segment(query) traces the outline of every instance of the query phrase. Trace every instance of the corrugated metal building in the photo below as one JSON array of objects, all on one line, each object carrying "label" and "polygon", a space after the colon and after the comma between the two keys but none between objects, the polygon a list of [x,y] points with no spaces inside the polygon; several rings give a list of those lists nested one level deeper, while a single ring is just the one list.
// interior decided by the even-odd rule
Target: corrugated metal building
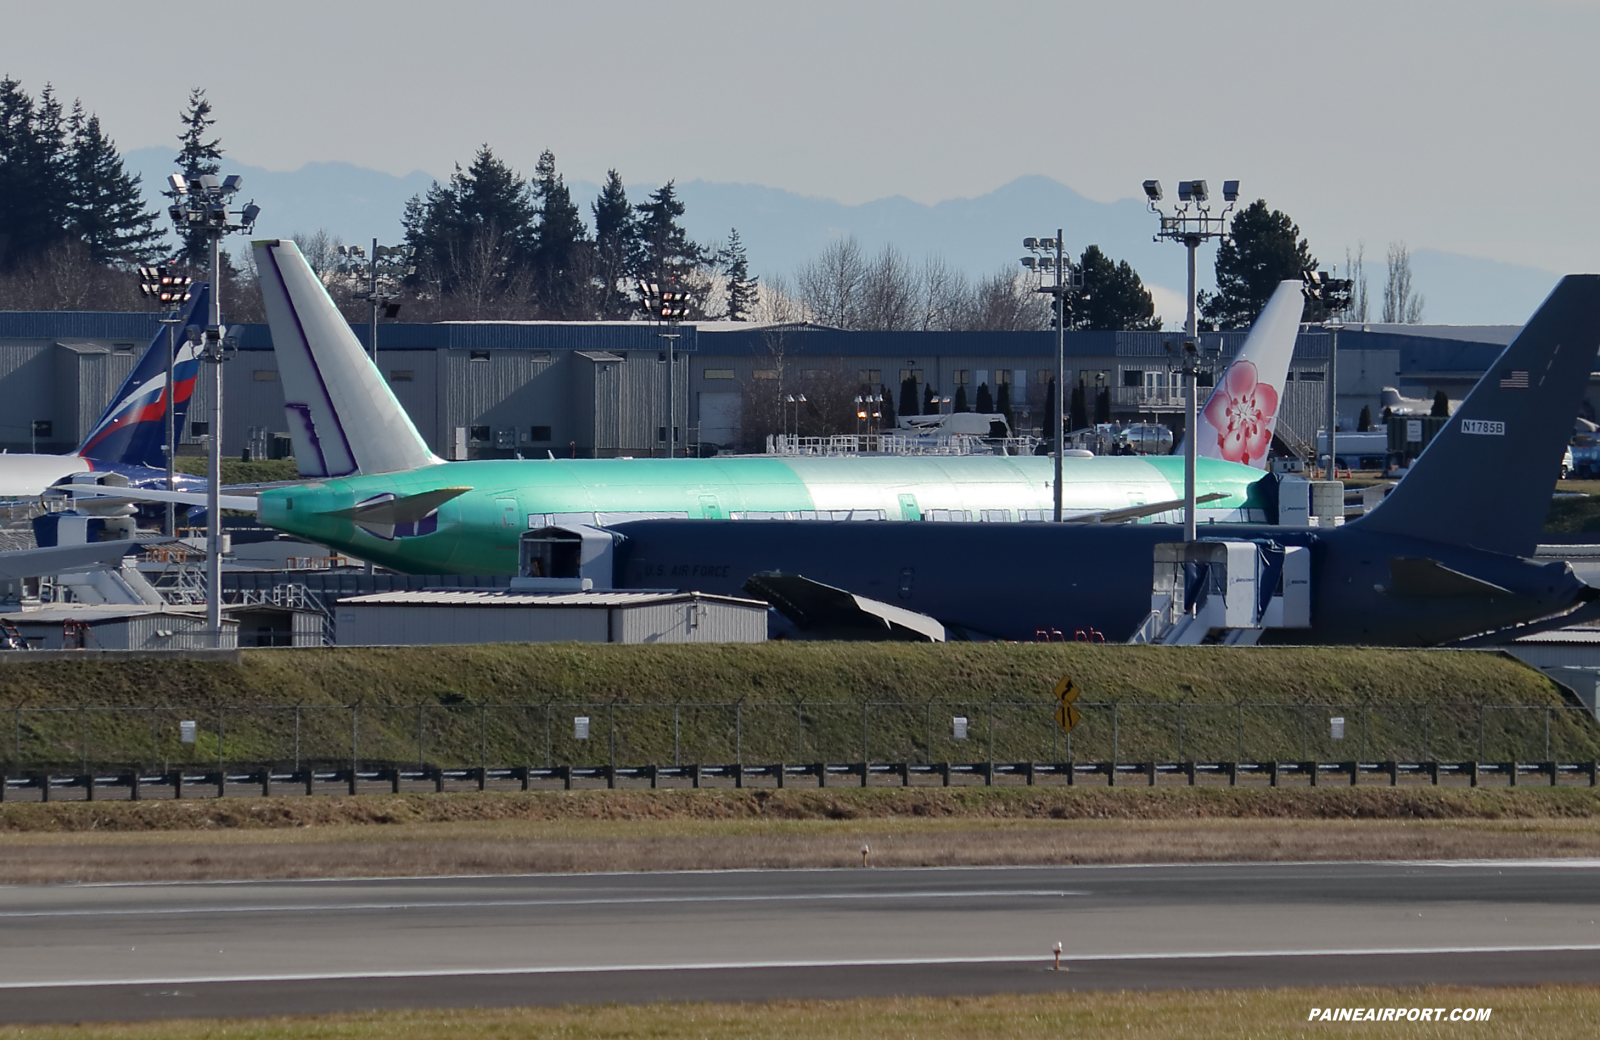
[{"label": "corrugated metal building", "polygon": [[570,641],[594,643],[699,643],[762,642],[767,638],[767,604],[761,601],[691,592],[609,591],[558,593],[469,590],[434,590],[384,593],[343,599],[336,607],[339,645],[416,645]]},{"label": "corrugated metal building", "polygon": [[[213,648],[205,627],[204,608],[152,607],[113,605],[62,604],[6,613],[0,616],[13,623],[32,649],[188,650]],[[222,650],[237,647],[238,622],[224,617]]]},{"label": "corrugated metal building", "polygon": [[[460,437],[472,457],[649,455],[665,444],[667,376],[661,328],[641,322],[555,323],[464,322],[428,325],[395,323],[380,328],[379,368],[435,453],[450,458]],[[744,400],[825,377],[847,394],[863,383],[884,384],[893,394],[906,377],[951,396],[964,385],[971,401],[979,385],[1007,383],[1022,426],[1039,426],[1055,359],[1052,332],[845,332],[817,327],[707,323],[679,327],[675,408],[678,444],[738,444]],[[51,422],[51,434],[39,450],[70,451],[118,385],[157,326],[149,314],[0,313],[0,406],[13,418],[0,428],[0,447],[28,451],[30,419]],[[1364,404],[1379,415],[1378,393],[1384,385],[1403,386],[1414,397],[1445,389],[1457,398],[1490,365],[1514,328],[1349,327],[1340,335],[1339,412],[1347,430]],[[1168,365],[1180,335],[1169,332],[1073,332],[1067,334],[1068,384],[1105,389],[1117,418],[1171,416],[1182,408]],[[229,454],[271,445],[271,434],[285,431],[282,391],[267,325],[243,325],[237,355],[224,366],[224,450]],[[1300,335],[1280,414],[1281,425],[1307,441],[1323,423],[1328,334],[1316,329]],[[1229,357],[1243,341],[1243,332],[1202,334],[1203,342]],[[191,411],[191,423],[208,414],[211,385],[203,371]],[[1600,404],[1600,383],[1593,383],[1589,400]],[[354,332],[365,343],[370,328],[359,324]],[[184,443],[197,444],[191,428]]]}]

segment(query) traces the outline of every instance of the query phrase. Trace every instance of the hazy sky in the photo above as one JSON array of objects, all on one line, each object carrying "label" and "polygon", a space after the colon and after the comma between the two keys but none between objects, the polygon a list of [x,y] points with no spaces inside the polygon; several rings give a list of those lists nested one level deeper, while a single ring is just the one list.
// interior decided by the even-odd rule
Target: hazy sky
[{"label": "hazy sky", "polygon": [[1025,173],[1046,174],[1101,202],[1137,194],[1142,178],[1241,178],[1247,192],[1291,213],[1327,265],[1362,238],[1370,260],[1391,240],[1560,271],[1600,269],[1600,211],[1592,188],[1600,162],[1594,106],[1600,95],[1600,0],[1296,3],[846,2],[533,3],[490,0],[167,4],[62,1],[5,5],[0,68],[36,93],[48,80],[68,99],[80,96],[124,150],[171,142],[188,88],[207,88],[227,153],[241,162],[286,171],[319,160],[342,160],[399,174],[418,169],[442,176],[484,141],[526,174],[547,146],[567,176],[596,182],[613,166],[631,183],[698,179],[757,183],[853,203],[898,194],[926,203],[984,193]]}]

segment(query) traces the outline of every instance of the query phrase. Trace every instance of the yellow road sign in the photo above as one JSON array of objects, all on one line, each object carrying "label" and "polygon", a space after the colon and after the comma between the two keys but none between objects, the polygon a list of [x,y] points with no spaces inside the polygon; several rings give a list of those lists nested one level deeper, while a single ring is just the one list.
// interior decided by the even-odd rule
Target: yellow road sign
[{"label": "yellow road sign", "polygon": [[1070,733],[1079,722],[1081,717],[1079,711],[1068,702],[1064,701],[1053,714],[1055,719],[1064,732]]},{"label": "yellow road sign", "polygon": [[1070,676],[1063,676],[1054,689],[1053,696],[1064,704],[1070,704],[1077,699],[1080,693],[1080,689]]}]

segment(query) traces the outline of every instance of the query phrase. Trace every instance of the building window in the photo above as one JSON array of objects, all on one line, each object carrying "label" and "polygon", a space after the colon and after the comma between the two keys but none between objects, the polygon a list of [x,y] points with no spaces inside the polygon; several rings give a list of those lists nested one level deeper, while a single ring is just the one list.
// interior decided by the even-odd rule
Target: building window
[{"label": "building window", "polygon": [[733,369],[707,369],[703,371],[703,378],[707,380],[730,380],[735,378],[735,373]]},{"label": "building window", "polygon": [[482,361],[487,362],[490,358],[490,352],[487,350],[472,350],[469,355],[471,361]]},{"label": "building window", "polygon": [[1301,382],[1324,382],[1324,373],[1321,371],[1302,371],[1298,374]]},{"label": "building window", "polygon": [[1295,374],[1292,370],[1287,372],[1285,376],[1285,382],[1293,382],[1295,379]]},{"label": "building window", "polygon": [[548,363],[552,361],[551,351],[535,351],[530,354],[530,361],[533,363]]},{"label": "building window", "polygon": [[1047,385],[1054,377],[1054,371],[1047,369],[1042,369],[1037,371],[1037,383],[1041,385]]},{"label": "building window", "polygon": [[274,382],[278,380],[278,372],[275,370],[259,370],[253,370],[253,381],[260,382]]},{"label": "building window", "polygon": [[115,354],[131,354],[134,349],[134,344],[130,343],[117,343],[113,345]]},{"label": "building window", "polygon": [[1013,371],[1009,370],[996,370],[994,374],[996,386],[1008,385],[1012,384]]},{"label": "building window", "polygon": [[1145,382],[1145,374],[1143,370],[1123,370],[1123,387],[1143,387]]},{"label": "building window", "polygon": [[471,439],[480,442],[487,442],[492,438],[491,427],[487,425],[475,425],[470,427],[469,434]]},{"label": "building window", "polygon": [[389,378],[391,382],[410,382],[414,381],[414,370],[391,370],[389,373]]},{"label": "building window", "polygon": [[[758,379],[776,379],[778,374],[776,369],[755,369],[752,373],[753,378]],[[664,439],[664,431],[660,439]]]},{"label": "building window", "polygon": [[546,442],[552,440],[552,430],[551,426],[546,425],[544,426],[531,426],[529,432],[529,440],[535,442]]},{"label": "building window", "polygon": [[858,382],[864,384],[881,384],[882,380],[882,371],[878,369],[863,369],[858,371]]},{"label": "building window", "polygon": [[970,370],[955,370],[952,374],[952,384],[956,386],[961,386],[970,385]]},{"label": "building window", "polygon": [[924,381],[923,370],[917,369],[904,368],[900,370],[899,380],[902,384],[908,379],[912,379],[919,384]]}]

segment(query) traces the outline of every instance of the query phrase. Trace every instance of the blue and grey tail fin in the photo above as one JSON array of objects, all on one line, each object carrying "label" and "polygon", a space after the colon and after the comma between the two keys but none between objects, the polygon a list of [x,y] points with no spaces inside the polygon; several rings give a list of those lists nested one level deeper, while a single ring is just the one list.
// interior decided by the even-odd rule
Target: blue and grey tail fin
[{"label": "blue and grey tail fin", "polygon": [[1600,350],[1600,275],[1572,275],[1565,277],[1465,399],[1387,498],[1368,515],[1352,523],[1365,530],[1420,537],[1500,553],[1527,556],[1534,553],[1559,475],[1561,460]]},{"label": "blue and grey tail fin", "polygon": [[192,396],[199,367],[198,348],[184,332],[189,326],[205,324],[209,308],[209,284],[200,282],[192,287],[190,298],[174,329],[174,386],[170,393],[167,386],[168,333],[165,327],[157,331],[141,358],[76,451],[79,456],[93,461],[161,469],[165,467],[166,408],[173,407],[175,426],[181,430]]},{"label": "blue and grey tail fin", "polygon": [[1265,469],[1304,308],[1303,283],[1298,279],[1281,282],[1254,323],[1243,345],[1219,379],[1197,416],[1198,441],[1196,448],[1198,456],[1223,459]]},{"label": "blue and grey tail fin", "polygon": [[285,399],[286,416],[301,476],[323,477],[400,472],[440,462],[429,449],[409,417],[382,378],[321,283],[291,240],[269,240],[252,243]]}]

